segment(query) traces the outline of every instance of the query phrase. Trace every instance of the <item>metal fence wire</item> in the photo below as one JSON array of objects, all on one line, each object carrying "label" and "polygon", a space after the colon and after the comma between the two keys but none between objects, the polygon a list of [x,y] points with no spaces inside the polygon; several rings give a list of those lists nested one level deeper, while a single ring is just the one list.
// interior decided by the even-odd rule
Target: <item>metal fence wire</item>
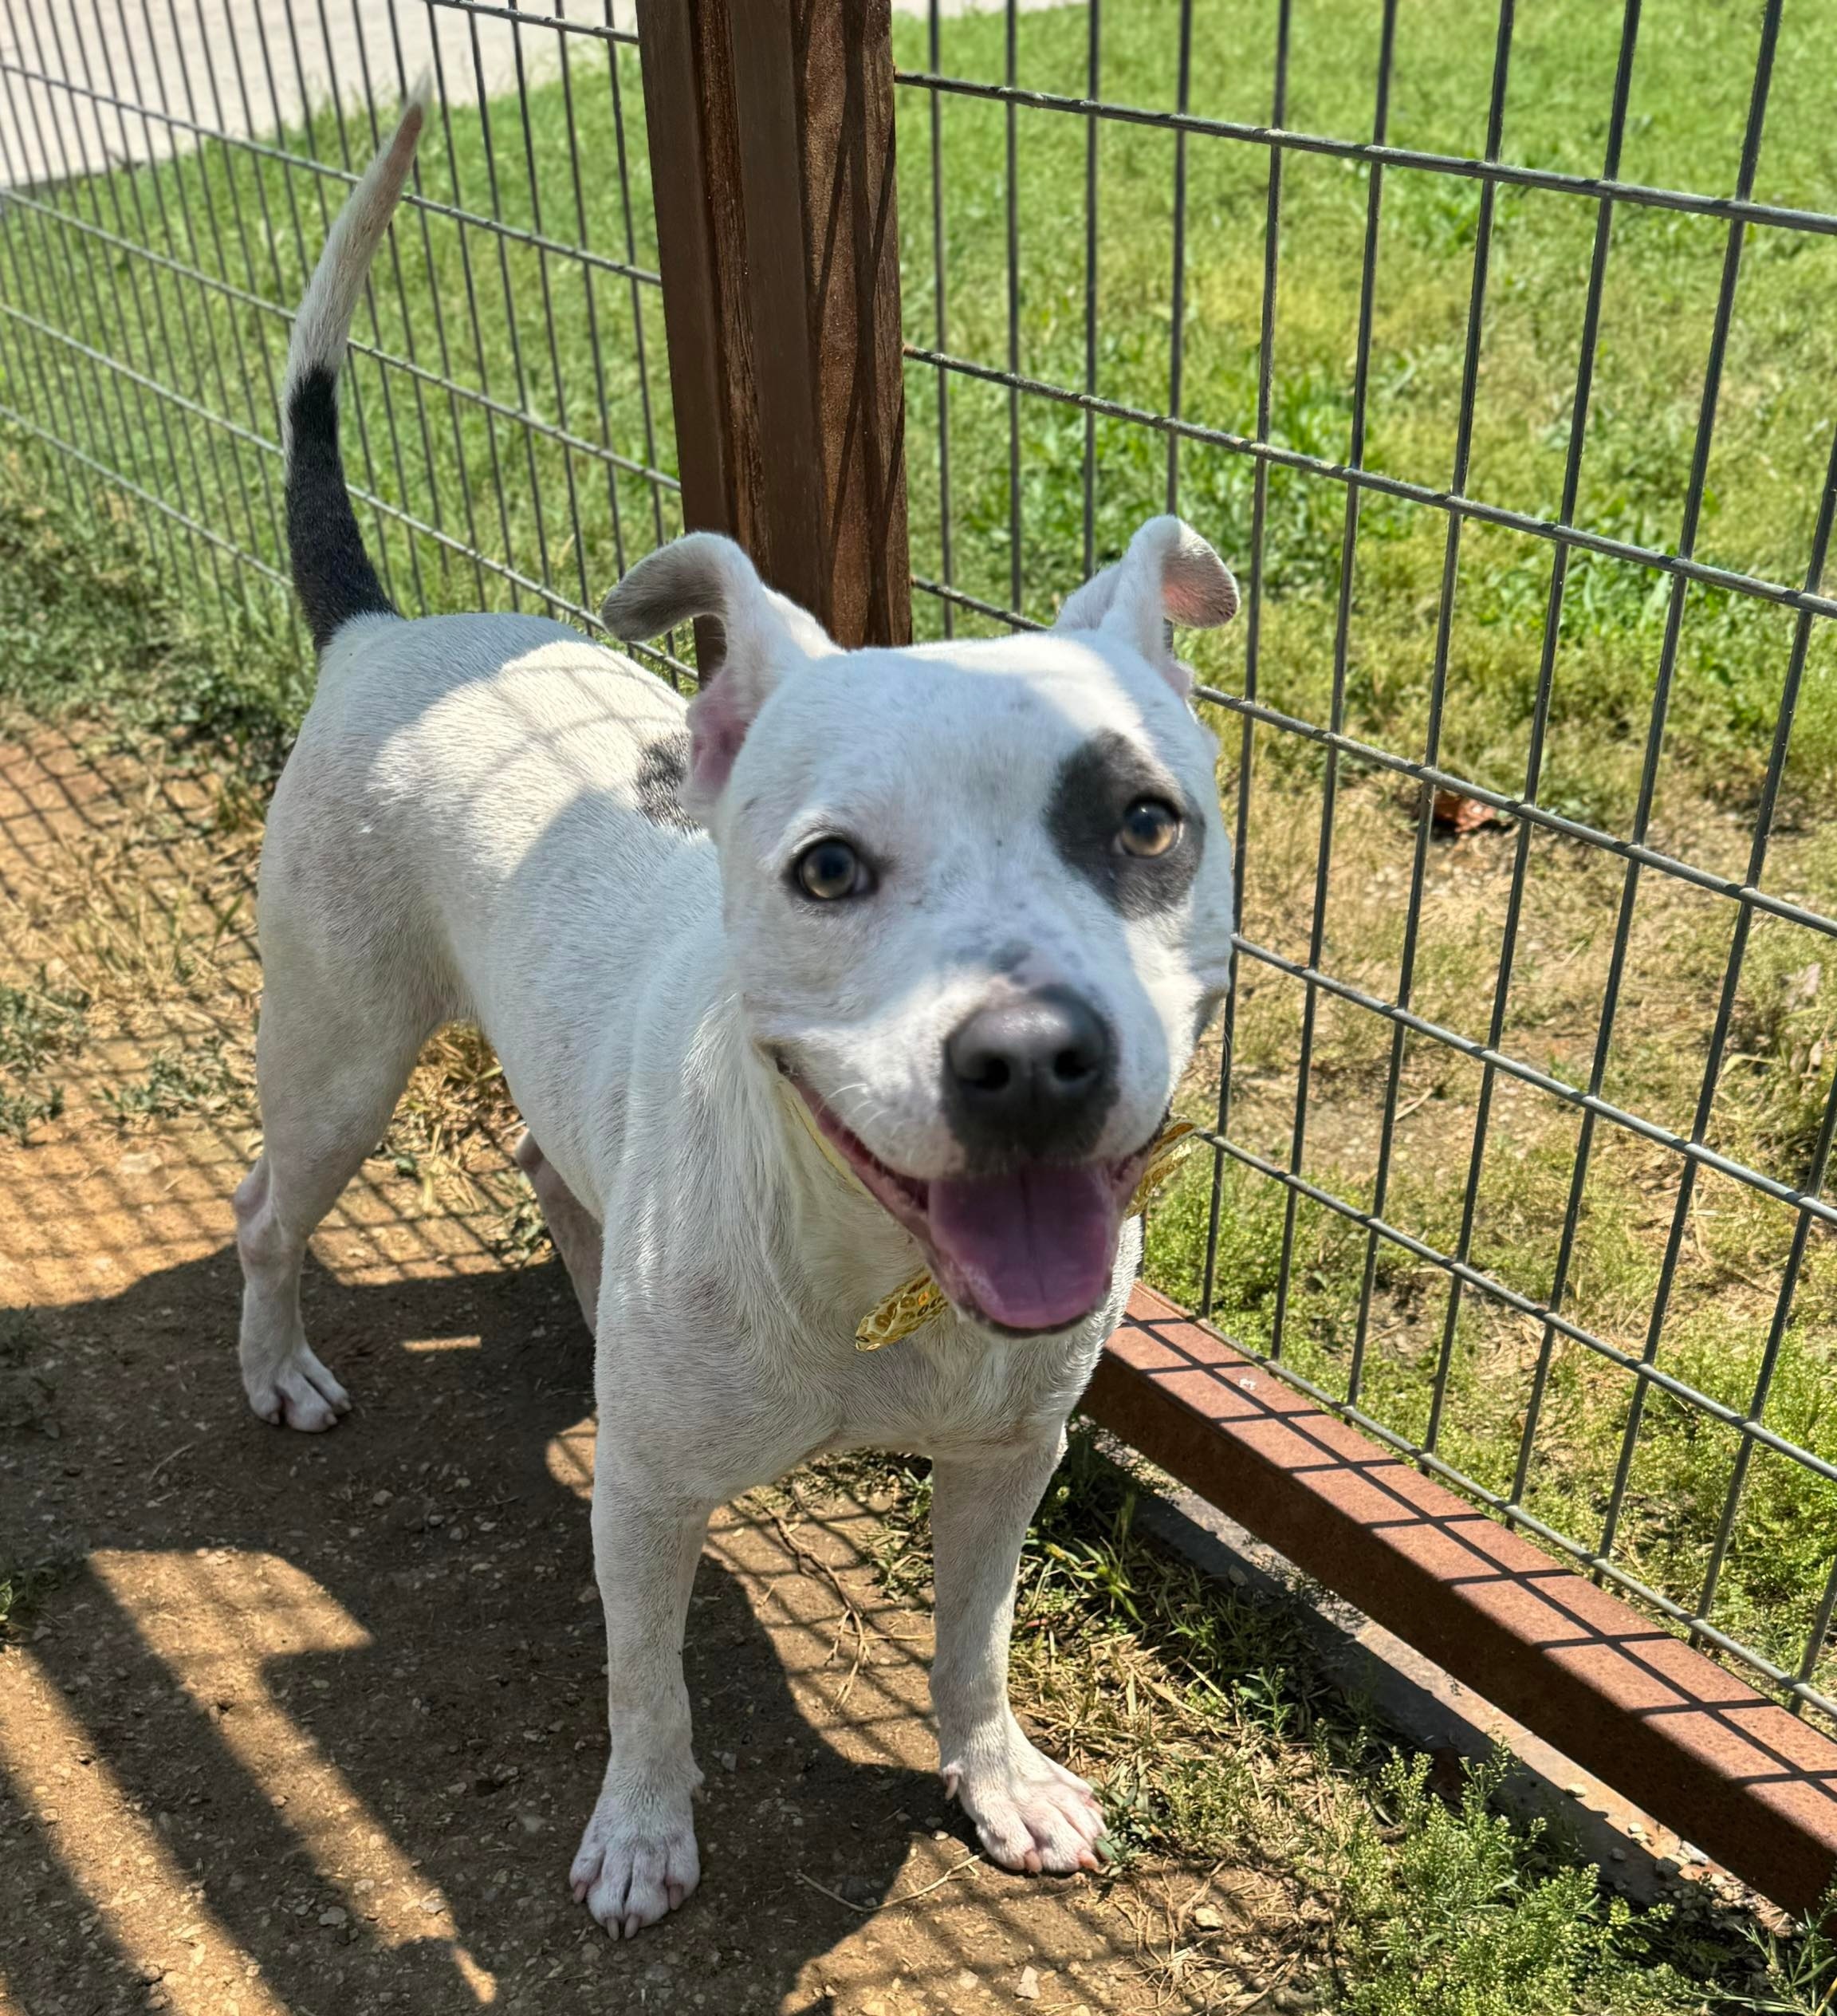
[{"label": "metal fence wire", "polygon": [[[1150,1275],[1299,1388],[1755,1674],[1786,1700],[1837,1716],[1827,1644],[1837,1600],[1837,1445],[1831,1413],[1832,1040],[1792,1048],[1837,933],[1831,856],[1815,848],[1816,758],[1837,665],[1824,577],[1837,486],[1830,388],[1794,379],[1788,333],[1837,270],[1812,7],[1701,10],[1648,0],[1477,10],[1412,0],[1151,0],[981,10],[932,5],[895,22],[914,589],[926,634],[1034,627],[1152,510],[1181,510],[1241,569],[1242,625],[1198,648],[1240,868],[1237,986],[1183,1100],[1206,1118],[1210,1166],[1151,1224]],[[568,14],[466,0],[76,0],[55,9],[5,0],[0,120],[1,413],[86,506],[100,485],[129,502],[174,573],[239,623],[285,624],[274,396],[292,310],[332,214],[407,81],[431,62],[440,107],[355,344],[348,455],[387,585],[403,607],[541,606],[584,623],[612,577],[681,526],[635,30],[616,0]],[[1790,1113],[1748,1100],[1743,1075],[1791,1085]],[[1683,726],[1722,782],[1670,753]]]},{"label": "metal fence wire", "polygon": [[[350,464],[386,588],[403,607],[533,606],[591,624],[607,574],[682,529],[670,454],[668,394],[634,30],[609,0],[579,22],[455,0],[310,6],[295,0],[81,0],[66,10],[13,5],[5,16],[0,162],[8,187],[3,313],[10,341],[5,415],[57,451],[148,508],[170,557],[202,590],[268,624],[285,607],[266,592],[285,587],[276,399],[293,309],[329,223],[410,82],[431,69],[438,112],[352,345]],[[557,116],[531,117],[546,96]]]},{"label": "metal fence wire", "polygon": [[[1504,152],[1519,22],[1512,0],[1485,24],[1489,72],[1472,75],[1485,138],[1476,152],[1395,144],[1402,8],[1300,9],[1292,1],[1232,13],[1229,28],[1195,0],[1156,10],[1164,104],[1106,90],[1106,56],[1119,40],[1127,60],[1139,22],[1099,0],[1080,12],[1044,89],[1021,68],[1024,23],[1010,7],[981,74],[946,73],[934,10],[923,59],[898,75],[923,112],[901,131],[909,242],[915,153],[930,175],[930,300],[907,279],[911,400],[930,405],[936,443],[915,585],[938,626],[1049,620],[1053,574],[1115,550],[1102,523],[1106,490],[1138,510],[1182,510],[1216,539],[1221,505],[1248,579],[1241,668],[1202,680],[1227,736],[1240,881],[1236,982],[1217,1069],[1210,1191],[1198,1263],[1178,1271],[1197,1309],[1236,1344],[1383,1442],[1745,1665],[1796,1703],[1833,1707],[1821,1672],[1837,1587],[1830,1548],[1816,1585],[1779,1593],[1788,1632],[1728,1628],[1718,1617],[1733,1553],[1749,1536],[1756,1462],[1779,1459],[1827,1487],[1837,1470],[1768,1419],[1813,1241],[1827,1242],[1837,1210],[1823,1195],[1837,1107],[1828,1077],[1796,1160],[1771,1171],[1717,1146],[1717,1095],[1733,1061],[1759,920],[1792,926],[1814,964],[1834,926],[1803,894],[1767,885],[1796,713],[1837,601],[1821,592],[1837,488],[1837,443],[1827,403],[1796,582],[1698,551],[1744,263],[1837,231],[1837,215],[1757,200],[1783,6],[1752,18],[1751,83],[1729,196],[1623,179],[1642,29],[1640,0],[1627,0],[1595,111],[1598,173],[1515,163]],[[1666,544],[1587,522],[1586,451],[1618,219],[1647,212],[1701,220],[1719,258],[1686,463]],[[1668,717],[1686,663],[1691,598],[1741,598],[1792,612],[1777,656],[1765,769],[1750,793],[1737,857],[1714,865],[1664,845],[1658,813]],[[1580,296],[1545,388],[1560,434],[1560,502],[1542,510],[1489,499],[1473,483],[1502,216],[1520,237],[1567,206]],[[1580,557],[1636,571],[1662,597],[1636,785],[1618,830],[1575,814],[1549,766],[1554,705]],[[1393,419],[1400,361],[1397,306],[1381,364],[1379,297],[1394,237],[1386,187],[1407,175],[1406,230],[1428,203],[1454,202],[1463,228],[1434,248],[1466,295],[1444,367],[1453,407],[1446,459],[1435,476],[1410,474],[1393,425],[1374,456],[1374,420]],[[1626,1078],[1615,1035],[1638,990],[1655,978],[1638,927],[1646,891],[1666,880],[1712,899],[1725,939],[1702,1027],[1675,1028],[1697,1087],[1686,1120],[1610,1096]],[[1444,758],[1475,633],[1459,622],[1476,531],[1546,554],[1541,606],[1521,620],[1535,653],[1515,777],[1497,746],[1484,770],[1450,768]],[[1764,1342],[1742,1358],[1745,1391],[1710,1390],[1665,1360],[1697,1213],[1730,1185],[1778,1208],[1767,1242]],[[1354,238],[1343,229],[1313,254],[1289,222],[1296,179],[1313,172],[1308,221],[1322,228],[1324,166],[1355,175],[1362,215],[1338,451],[1310,448],[1284,380],[1281,294],[1296,289],[1317,317],[1320,268]],[[1359,625],[1394,594],[1374,504],[1443,526],[1439,576],[1414,648],[1423,675],[1418,738],[1404,749],[1350,732],[1362,667]],[[1540,1065],[1513,1006],[1532,931],[1594,859],[1615,876],[1587,876],[1603,967],[1579,1073]],[[1638,1179],[1656,1194],[1663,1256],[1614,1328],[1578,1319],[1579,1254],[1601,1185],[1604,1136],[1652,1150]],[[1438,859],[1437,810],[1510,823],[1482,904],[1492,965],[1455,989],[1434,969],[1430,915],[1460,871]],[[1701,1541],[1668,1551],[1632,1540],[1629,1506],[1663,1492],[1666,1475],[1642,1475],[1655,1408],[1717,1454]],[[1002,162],[999,215],[984,189],[964,199],[1006,255],[978,268],[1004,284],[1000,326],[985,306],[966,313],[948,213],[953,184],[952,112],[965,106],[1001,122],[978,158]],[[1219,341],[1194,291],[1235,232],[1255,256],[1232,260],[1232,277],[1261,281],[1230,316],[1253,374],[1253,422],[1198,410],[1198,346]],[[1537,1504],[1552,1442],[1575,1436],[1569,1382],[1579,1353],[1611,1373],[1612,1461],[1560,1516]],[[1369,123],[1356,136],[1292,128],[1299,17],[1315,53],[1345,32],[1366,69]],[[1383,975],[1335,908],[1359,914],[1348,881],[1373,872],[1367,834],[1342,868],[1343,813],[1389,800],[1394,961]],[[1004,505],[979,577],[962,565],[966,399],[1000,398],[1006,485],[980,483],[968,505],[985,528]],[[1524,1173],[1512,1166],[1558,1104],[1575,1117],[1540,1238],[1489,1238],[1487,1219],[1522,1215]],[[1071,216],[1044,260],[1025,258],[1030,147],[1056,167]],[[1334,498],[1338,521],[1309,519],[1321,592],[1298,593],[1291,547],[1273,562],[1276,512]],[[1439,1186],[1410,1168],[1402,1123],[1426,1102],[1408,1085],[1453,1109],[1426,1152],[1460,1171]],[[1263,116],[1202,114],[1194,90],[1249,73]],[[1160,259],[1158,344],[1107,341],[1108,317],[1139,341],[1144,319],[1131,292]],[[1241,1220],[1277,1198],[1272,1250],[1245,1266]],[[1416,43],[1410,85],[1418,91],[1453,53]],[[1075,544],[1061,503],[1031,528],[1029,501],[1081,496]],[[1123,214],[1103,209],[1110,150],[1134,147],[1117,179]],[[1297,679],[1276,651],[1311,648],[1324,676]],[[1460,1431],[1459,1411],[1481,1396],[1491,1435]],[[1305,1277],[1335,1254],[1352,1288]],[[1029,367],[1030,348],[1053,352],[1064,375]],[[1637,1572],[1640,1555],[1661,1554],[1664,1583]],[[1363,1058],[1365,1083],[1348,1097],[1349,1057]],[[1161,177],[1153,213],[1139,207],[1149,175]]]}]

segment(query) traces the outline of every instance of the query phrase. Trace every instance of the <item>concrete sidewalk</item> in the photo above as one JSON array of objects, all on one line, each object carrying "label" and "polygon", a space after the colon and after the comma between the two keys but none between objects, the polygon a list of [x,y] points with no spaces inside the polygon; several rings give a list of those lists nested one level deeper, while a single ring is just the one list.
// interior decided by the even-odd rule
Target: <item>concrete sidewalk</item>
[{"label": "concrete sidewalk", "polygon": [[[637,0],[524,0],[532,24],[520,27],[502,14],[404,0],[32,0],[1,23],[0,126],[0,187],[18,187],[164,158],[196,144],[199,131],[246,139],[298,128],[306,106],[390,102],[427,66],[434,68],[446,100],[467,104],[515,90],[520,57],[526,84],[546,82],[559,73],[561,33],[539,22],[561,13],[595,24],[635,30]],[[941,0],[944,16],[999,9],[1004,0]],[[891,0],[895,13],[925,16],[929,0]],[[595,52],[593,37],[575,34],[571,57]],[[368,151],[367,122],[351,134],[354,154]],[[1018,0],[1023,11],[1034,11],[1056,0]],[[62,80],[57,85],[32,81],[18,73]]]}]

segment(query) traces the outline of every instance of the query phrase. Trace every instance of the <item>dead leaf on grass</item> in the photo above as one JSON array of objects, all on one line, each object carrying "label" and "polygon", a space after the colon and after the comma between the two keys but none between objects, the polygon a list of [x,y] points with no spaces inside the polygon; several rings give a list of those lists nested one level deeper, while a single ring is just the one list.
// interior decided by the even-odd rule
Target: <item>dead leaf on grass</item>
[{"label": "dead leaf on grass", "polygon": [[1488,829],[1508,827],[1512,822],[1509,816],[1495,807],[1451,789],[1438,789],[1434,794],[1432,818],[1434,827],[1460,836]]}]

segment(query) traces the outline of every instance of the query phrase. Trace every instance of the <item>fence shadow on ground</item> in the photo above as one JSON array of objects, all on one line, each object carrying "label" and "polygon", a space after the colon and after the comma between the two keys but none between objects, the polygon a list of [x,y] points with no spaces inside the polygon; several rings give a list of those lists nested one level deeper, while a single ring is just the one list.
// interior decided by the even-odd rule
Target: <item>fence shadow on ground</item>
[{"label": "fence shadow on ground", "polygon": [[[515,1276],[356,1289],[318,1276],[311,1301],[330,1356],[363,1385],[359,1409],[335,1435],[308,1444],[229,1415],[234,1368],[214,1337],[183,1347],[216,1392],[136,1368],[132,1408],[178,1447],[194,1408],[216,1416],[202,1450],[163,1470],[149,1510],[94,1506],[101,1545],[3,1665],[12,1895],[30,1900],[33,1936],[6,1957],[14,1990],[31,2010],[108,2005],[160,1967],[154,2001],[203,2008],[240,1986],[259,2008],[461,2007],[545,1983],[544,2008],[588,1989],[708,1987],[719,2007],[778,2006],[832,1940],[807,1936],[813,1922],[851,1930],[856,1910],[775,1909],[805,1875],[859,1907],[880,1903],[901,1881],[915,1826],[942,1822],[938,1781],[906,1765],[917,1658],[879,1636],[842,1710],[849,1755],[808,1720],[799,1698],[813,1683],[839,1692],[855,1648],[841,1606],[753,1510],[722,1519],[698,1577],[686,1662],[709,1790],[700,1814],[706,1868],[701,1897],[667,1927],[626,1947],[604,1940],[566,1893],[566,1867],[596,1792],[604,1751],[601,1642],[577,1473],[591,1353],[571,1319],[564,1344],[529,1339],[556,1322],[558,1267]],[[234,1306],[235,1259],[223,1250],[57,1313],[58,1331],[126,1341],[160,1337],[162,1309]],[[108,1467],[88,1397],[69,1402],[58,1471]],[[442,1780],[437,1816],[407,1786]],[[875,1660],[897,1654],[891,1687]]]},{"label": "fence shadow on ground", "polygon": [[592,1352],[561,1266],[501,1260],[503,1194],[426,1193],[386,1156],[371,1160],[317,1235],[303,1287],[309,1333],[356,1396],[356,1412],[324,1438],[268,1429],[246,1412],[233,1353],[239,1287],[229,1198],[255,1144],[241,1065],[180,1112],[116,1117],[153,1057],[245,1053],[258,988],[249,908],[254,831],[229,821],[209,777],[49,729],[0,749],[0,892],[17,923],[0,982],[91,990],[86,1034],[45,1065],[72,1096],[22,1146],[0,1139],[0,1369],[38,1404],[0,1427],[0,1581],[16,1570],[21,1601],[0,1652],[0,1885],[16,1906],[0,1927],[0,2011],[148,2008],[255,2016],[490,2006],[536,2012],[656,2007],[854,2011],[897,1982],[928,2006],[959,2008],[1021,1966],[1083,1967],[1077,1992],[1095,2009],[1139,2006],[1138,1955],[1106,1890],[1009,1877],[976,1859],[960,1813],[945,1806],[926,1713],[929,1618],[879,1593],[867,1553],[876,1518],[845,1490],[746,1499],[717,1518],[695,1585],[686,1656],[702,1767],[702,1890],[683,1912],[630,1946],[610,1943],[568,1896],[566,1872],[604,1765],[603,1642],[584,1501],[592,1467]]}]

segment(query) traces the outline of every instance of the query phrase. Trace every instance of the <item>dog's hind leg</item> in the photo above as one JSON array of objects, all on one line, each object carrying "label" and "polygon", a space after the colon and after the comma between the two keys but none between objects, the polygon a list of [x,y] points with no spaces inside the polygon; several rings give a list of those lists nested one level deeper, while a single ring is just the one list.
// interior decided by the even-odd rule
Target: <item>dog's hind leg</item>
[{"label": "dog's hind leg", "polygon": [[602,1230],[600,1224],[579,1202],[541,1151],[532,1134],[525,1133],[514,1151],[514,1160],[530,1183],[543,1214],[552,1240],[567,1270],[588,1329],[596,1335],[596,1308],[602,1264]]},{"label": "dog's hind leg", "polygon": [[258,1045],[258,1075],[264,1135],[262,1153],[235,1195],[238,1245],[245,1280],[239,1349],[243,1382],[253,1410],[266,1421],[312,1432],[331,1427],[351,1404],[346,1392],[307,1345],[300,1306],[300,1275],[309,1238],[383,1135],[425,1038],[442,1018],[411,1012],[399,994],[364,988],[343,974],[337,986],[321,985],[295,961],[270,951]]}]

